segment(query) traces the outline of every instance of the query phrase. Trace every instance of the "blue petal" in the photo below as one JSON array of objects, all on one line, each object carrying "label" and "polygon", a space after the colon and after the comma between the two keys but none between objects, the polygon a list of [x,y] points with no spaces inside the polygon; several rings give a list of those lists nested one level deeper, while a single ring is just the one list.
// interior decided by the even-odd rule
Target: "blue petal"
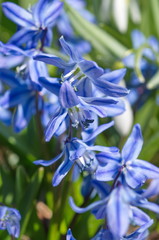
[{"label": "blue petal", "polygon": [[43,15],[45,12],[44,10],[48,2],[48,0],[39,0],[35,5],[33,9],[33,14],[34,20],[36,25],[42,25],[43,21]]},{"label": "blue petal", "polygon": [[130,164],[130,169],[128,166],[127,169],[124,173],[125,177],[125,179],[128,185],[132,188],[136,188],[141,186],[145,183],[146,179],[146,178],[140,170],[141,169],[133,168]]},{"label": "blue petal", "polygon": [[63,110],[64,111],[59,111],[57,114],[52,117],[48,124],[46,128],[45,135],[45,139],[47,142],[50,141],[50,140],[55,133],[57,130],[58,132],[58,129],[62,121],[64,121],[67,115],[67,112]]},{"label": "blue petal", "polygon": [[96,156],[97,160],[102,164],[104,164],[108,163],[112,161],[119,162],[121,161],[121,157],[119,152],[111,154],[110,153],[100,152],[102,153],[97,153]]},{"label": "blue petal", "polygon": [[[82,108],[87,110],[90,111],[91,111],[96,114],[100,117],[103,118],[108,116],[106,111],[105,108],[105,107],[94,105],[95,106],[91,105],[86,105],[86,106],[82,106]],[[83,103],[81,104],[83,105]]]},{"label": "blue petal", "polygon": [[62,124],[60,124],[58,129],[55,133],[56,138],[57,137],[64,133],[67,129],[69,125],[69,116],[67,115],[65,119],[66,120],[60,123]]},{"label": "blue petal", "polygon": [[66,160],[62,162],[62,163],[58,168],[55,173],[52,181],[52,185],[55,186],[59,185],[62,180],[67,174],[73,165],[74,163],[66,159]]},{"label": "blue petal", "polygon": [[112,191],[110,198],[107,205],[107,215],[108,225],[110,230],[114,236],[118,239],[124,235],[125,235],[128,229],[129,225],[129,221],[130,209],[128,204],[123,200],[124,196],[123,192],[122,187],[118,187]]},{"label": "blue petal", "polygon": [[158,214],[159,214],[159,205],[153,202],[149,202],[147,199],[143,199],[145,200],[141,200],[138,204],[137,202],[135,205],[140,207],[145,208],[154,212]]},{"label": "blue petal", "polygon": [[146,178],[147,179],[159,178],[159,168],[149,162],[142,160],[136,160],[132,162],[131,167],[137,171],[139,170]]},{"label": "blue petal", "polygon": [[134,207],[131,207],[133,216],[132,219],[133,217],[133,221],[135,224],[136,225],[140,226],[150,221],[150,217],[144,212],[140,209],[136,207],[132,206]]},{"label": "blue petal", "polygon": [[[92,84],[91,80],[87,77],[85,78],[82,80],[82,78],[79,82],[79,84],[76,84],[77,88],[77,92],[78,96],[87,97],[92,97]],[[89,92],[88,90],[89,88]]]},{"label": "blue petal", "polygon": [[43,45],[47,46],[51,46],[51,44],[53,40],[53,33],[52,28],[48,28],[46,33],[45,44]]},{"label": "blue petal", "polygon": [[105,219],[106,215],[106,206],[105,205],[103,206],[99,206],[101,207],[97,206],[99,207],[93,209],[92,212],[92,214],[94,214],[97,220],[98,219]]},{"label": "blue petal", "polygon": [[60,68],[64,69],[71,66],[74,66],[74,64],[71,64],[66,62],[60,58],[56,56],[47,54],[40,54],[42,55],[37,55],[32,58],[35,60],[36,60],[44,62],[48,64],[50,64]]},{"label": "blue petal", "polygon": [[120,150],[116,147],[109,147],[94,145],[96,146],[89,146],[88,145],[87,150],[100,151],[102,151],[108,153],[118,153],[119,151]]},{"label": "blue petal", "polygon": [[118,102],[115,104],[109,104],[104,107],[103,105],[103,110],[104,110],[106,114],[107,112],[107,117],[112,117],[117,116],[121,114],[125,111],[125,105],[123,101],[118,99]]},{"label": "blue petal", "polygon": [[94,82],[99,80],[96,79],[99,78],[104,72],[104,70],[97,65],[96,62],[90,61],[84,59],[78,63],[78,65],[82,71],[85,75],[92,79],[94,79]]},{"label": "blue petal", "polygon": [[73,162],[82,156],[86,151],[86,146],[78,143],[77,141],[72,141],[69,145],[68,151],[69,153],[69,159]]},{"label": "blue petal", "polygon": [[99,135],[101,133],[107,129],[113,126],[114,125],[114,121],[111,121],[111,122],[104,124],[103,124],[98,127],[89,135],[87,135],[89,136],[82,141],[87,142],[93,139]]},{"label": "blue petal", "polygon": [[67,55],[69,55],[71,59],[75,62],[79,62],[81,59],[81,58],[78,54],[76,50],[71,47],[73,46],[70,45],[65,41],[63,35],[59,40],[63,49]]},{"label": "blue petal", "polygon": [[118,101],[115,100],[111,98],[102,97],[104,98],[100,97],[88,97],[84,98],[86,97],[81,97],[81,99],[82,99],[88,104],[92,105],[105,106],[111,104],[116,104]]},{"label": "blue petal", "polygon": [[58,155],[54,158],[50,160],[37,160],[33,162],[34,164],[39,165],[45,166],[49,166],[53,164],[57,161],[64,155],[64,151]]},{"label": "blue petal", "polygon": [[19,6],[13,3],[9,2],[4,2],[6,3],[2,3],[3,10],[6,16],[14,22],[19,25],[25,27],[30,27],[34,26],[34,23],[33,22],[31,13],[27,11]]},{"label": "blue petal", "polygon": [[130,91],[125,88],[111,82],[103,80],[102,78],[98,78],[96,81],[93,81],[94,85],[102,92],[108,96],[115,97],[121,97],[126,96],[129,92]]},{"label": "blue petal", "polygon": [[59,98],[61,103],[64,108],[70,108],[75,106],[79,104],[80,101],[79,101],[78,97],[72,87],[69,83],[70,82],[65,81],[62,85],[60,89]]},{"label": "blue petal", "polygon": [[147,239],[147,238],[149,235],[149,233],[147,229],[153,224],[153,220],[152,219],[147,223],[146,223],[139,228],[129,235],[128,234],[125,238],[124,236],[124,240],[135,240],[133,239],[139,240],[143,240]]},{"label": "blue petal", "polygon": [[[98,125],[98,116],[96,114],[92,113],[90,114],[92,115],[91,119],[94,119],[93,123],[91,123],[89,127],[85,129],[83,129],[81,135],[84,142],[86,138],[87,139],[89,138],[89,134],[90,135],[97,129]],[[86,143],[89,145],[93,145],[93,144],[95,140],[96,139],[92,139],[92,140]]]},{"label": "blue petal", "polygon": [[71,230],[72,229],[68,229],[66,237],[66,240],[76,240],[73,236]]},{"label": "blue petal", "polygon": [[9,43],[5,44],[2,44],[4,43],[0,42],[0,46],[2,46],[2,53],[3,51],[5,55],[6,53],[9,54],[21,56],[21,55],[26,56],[27,56],[27,51],[25,51],[22,49],[12,44],[7,44]]},{"label": "blue petal", "polygon": [[123,58],[123,62],[126,67],[130,68],[134,68],[135,64],[135,55],[133,54],[131,54]]},{"label": "blue petal", "polygon": [[47,77],[48,77],[48,72],[46,66],[46,64],[42,62],[38,61],[34,61],[32,58],[31,61],[30,59],[28,63],[29,73],[30,77],[33,82],[39,83],[38,79],[39,79],[40,76]]},{"label": "blue petal", "polygon": [[123,79],[126,73],[126,69],[125,68],[116,70],[106,73],[105,73],[99,78],[105,81],[108,81],[112,83],[117,84]]},{"label": "blue petal", "polygon": [[13,71],[6,69],[2,69],[1,67],[0,72],[0,80],[1,80],[5,83],[11,87],[16,87],[20,85],[20,79],[17,78],[15,73]]},{"label": "blue petal", "polygon": [[138,30],[133,30],[131,35],[133,44],[133,48],[137,48],[136,49],[140,47],[140,46],[146,42],[146,39],[142,32],[141,32]]},{"label": "blue petal", "polygon": [[104,200],[100,200],[95,202],[84,208],[81,208],[76,206],[72,197],[69,198],[69,203],[71,207],[75,212],[80,213],[84,213],[88,211],[93,210],[93,209],[103,205],[107,202],[106,201],[104,198]]},{"label": "blue petal", "polygon": [[52,27],[55,23],[55,22],[60,14],[63,6],[63,3],[59,1],[53,1],[55,2],[51,3],[45,12],[45,16],[43,20],[43,25],[45,26]]},{"label": "blue petal", "polygon": [[7,110],[0,107],[0,122],[1,120],[4,124],[9,125],[11,124],[11,119],[12,115],[11,112],[10,112]]},{"label": "blue petal", "polygon": [[83,101],[84,100],[80,97],[79,96],[80,100],[81,104],[82,104],[82,108],[83,108],[87,110],[91,111],[99,116],[99,117],[104,118],[102,117],[106,117],[110,116],[108,117],[116,116],[124,112],[125,108],[123,101],[119,100],[118,99],[118,103],[114,104],[106,104],[102,106],[94,105],[90,105]]},{"label": "blue petal", "polygon": [[121,166],[118,163],[112,162],[110,163],[109,163],[105,166],[100,166],[100,165],[98,166],[96,171],[95,174],[95,178],[99,181],[110,181],[114,179],[115,179],[115,178],[119,171]]},{"label": "blue petal", "polygon": [[144,197],[148,198],[152,197],[156,195],[159,195],[159,187],[158,189],[159,183],[159,179],[156,179],[152,180],[150,184],[143,194],[141,195]]},{"label": "blue petal", "polygon": [[103,198],[101,199],[105,198],[110,194],[111,186],[107,184],[104,182],[100,182],[94,179],[92,180],[92,184],[96,190],[100,198]]},{"label": "blue petal", "polygon": [[20,64],[24,61],[24,57],[22,56],[0,56],[1,68],[8,68],[6,69],[17,67],[15,66],[22,65]]},{"label": "blue petal", "polygon": [[57,96],[59,96],[59,92],[61,87],[61,83],[60,85],[59,80],[61,79],[53,78],[40,77],[39,79],[39,83],[45,88],[49,91],[53,93]]},{"label": "blue petal", "polygon": [[159,52],[159,44],[158,39],[157,39],[153,36],[152,36],[148,38],[148,44],[149,42],[150,46],[152,46],[152,47],[155,52]]},{"label": "blue petal", "polygon": [[31,91],[28,88],[24,87],[18,87],[7,91],[1,98],[0,96],[0,106],[6,108],[13,107],[17,105],[17,104],[21,104],[25,102],[31,95]]},{"label": "blue petal", "polygon": [[36,108],[35,97],[33,96],[32,98],[32,96],[22,105],[18,105],[18,107],[13,117],[13,124],[14,130],[17,134],[19,132],[27,126],[33,114],[35,114],[36,110]]},{"label": "blue petal", "polygon": [[26,28],[23,28],[17,32],[10,38],[8,43],[18,45],[16,46],[21,46],[21,44],[26,43],[26,44],[30,41],[34,39],[35,35],[37,34],[35,30],[31,30]]},{"label": "blue petal", "polygon": [[122,158],[123,158],[125,162],[135,160],[138,156],[142,148],[143,142],[142,134],[141,131],[140,126],[141,125],[138,124],[134,125],[132,132],[125,144],[122,150]]}]

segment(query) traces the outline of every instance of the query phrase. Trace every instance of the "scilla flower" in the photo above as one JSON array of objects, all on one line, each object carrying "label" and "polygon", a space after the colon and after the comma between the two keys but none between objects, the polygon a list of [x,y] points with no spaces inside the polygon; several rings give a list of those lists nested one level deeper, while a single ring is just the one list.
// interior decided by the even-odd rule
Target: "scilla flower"
[{"label": "scilla flower", "polygon": [[10,235],[16,238],[18,238],[20,233],[20,221],[21,217],[19,211],[13,208],[5,207],[7,206],[0,206],[0,229],[4,230],[6,229]]}]

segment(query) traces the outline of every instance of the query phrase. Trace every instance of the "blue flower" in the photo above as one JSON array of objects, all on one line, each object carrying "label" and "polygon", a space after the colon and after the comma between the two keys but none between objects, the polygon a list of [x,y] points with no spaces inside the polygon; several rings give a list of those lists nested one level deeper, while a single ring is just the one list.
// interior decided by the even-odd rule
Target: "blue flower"
[{"label": "blue flower", "polygon": [[[32,57],[37,51],[36,49],[24,50],[12,44],[5,44],[1,43],[1,49],[6,56],[8,55],[19,57],[21,58],[21,65],[16,68],[16,72],[3,68],[0,69],[0,78],[4,85],[7,85],[11,88],[3,94],[0,99],[0,105],[3,109],[17,106],[17,110],[13,116],[13,120],[14,130],[18,132],[25,128],[33,115],[37,112],[37,107],[41,112],[43,109],[43,102],[44,104],[43,97],[44,93],[40,84],[38,80],[41,74],[47,77],[48,75],[47,69],[45,64],[41,62],[33,61]],[[45,111],[46,115],[48,113]]]},{"label": "blue flower", "polygon": [[24,80],[19,76],[18,78],[17,74],[10,70],[4,69],[0,69],[0,77],[3,82],[11,87],[11,89],[7,90],[0,98],[0,107],[4,109],[12,108],[13,107],[17,107],[17,109],[14,115],[13,121],[14,129],[17,132],[21,131],[22,129],[26,127],[26,126],[30,120],[32,115],[36,114],[36,100],[37,98],[38,109],[41,110],[43,106],[43,101],[42,96],[38,93],[41,91],[41,87],[37,83],[30,81],[27,77],[26,81],[22,81]]},{"label": "blue flower", "polygon": [[2,4],[3,10],[6,16],[14,22],[19,26],[20,26],[20,30],[15,33],[12,37],[9,42],[18,46],[22,46],[25,43],[29,48],[38,46],[37,45],[39,39],[40,41],[41,39],[42,45],[47,46],[45,45],[50,45],[52,40],[52,28],[56,21],[62,9],[63,5],[63,3],[59,1],[41,0],[39,0],[30,10],[26,10],[15,4],[11,2],[6,2]]},{"label": "blue flower", "polygon": [[[151,225],[153,221],[149,217],[148,215],[135,206],[146,208],[158,213],[159,211],[159,206],[153,203],[147,201],[147,199],[143,198],[142,194],[137,193],[126,185],[118,184],[118,186],[112,190],[108,191],[107,186],[106,189],[103,185],[97,182],[95,184],[100,194],[102,199],[95,202],[84,208],[80,208],[76,206],[72,198],[70,198],[70,204],[73,210],[78,213],[83,213],[91,210],[97,219],[106,219],[109,231],[110,231],[109,235],[113,235],[114,239],[129,239],[130,235],[132,237],[141,234],[145,234],[145,230]],[[131,234],[127,236],[128,227],[129,229],[129,224],[139,226],[138,231]]]},{"label": "blue flower", "polygon": [[16,238],[18,238],[20,233],[20,221],[21,217],[19,211],[13,208],[11,208],[4,206],[0,206],[0,229],[4,230],[7,229],[8,233],[12,236]]},{"label": "blue flower", "polygon": [[66,237],[66,240],[76,240],[73,236],[71,230],[72,229],[68,229]]},{"label": "blue flower", "polygon": [[131,134],[125,144],[122,150],[120,155],[116,158],[109,159],[104,153],[100,153],[97,157],[98,161],[102,163],[101,164],[98,168],[96,172],[96,179],[100,181],[109,181],[121,177],[122,181],[124,180],[130,187],[135,188],[136,188],[143,185],[147,179],[159,178],[159,168],[150,163],[146,161],[140,160],[139,161],[138,156],[141,150],[143,143],[143,141],[140,126],[139,124],[136,124],[133,129]]},{"label": "blue flower", "polygon": [[[154,220],[150,220],[144,224],[140,227],[138,228],[133,232],[132,233],[122,237],[118,238],[119,240],[146,240],[148,236],[149,232],[148,233],[148,228],[152,225],[153,221]],[[90,239],[93,240],[116,240],[117,238],[114,238],[114,237],[111,232],[107,229],[101,229],[94,238]]]},{"label": "blue flower", "polygon": [[[57,24],[56,25],[60,34],[64,36],[68,43],[71,43],[77,50],[81,55],[88,53],[91,49],[91,45],[88,41],[84,40],[81,38],[76,36],[76,35],[73,28],[72,27],[68,16],[66,11],[63,9],[61,12],[61,13],[57,20]],[[86,6],[85,1],[81,0],[67,0],[66,2],[72,7],[76,9],[81,15],[89,21],[95,23],[95,18],[90,12],[85,9]]]},{"label": "blue flower", "polygon": [[[157,72],[158,71],[157,60],[157,55],[159,51],[159,44],[158,40],[154,37],[152,36],[148,38],[146,38],[143,34],[143,33],[138,30],[134,30],[131,35],[133,50],[130,50],[131,54],[130,54],[123,59],[123,61],[124,65],[132,70],[130,80],[128,84],[129,89],[131,89],[130,93],[128,96],[128,98],[131,104],[137,103],[138,105],[135,107],[141,107],[145,102],[149,96],[151,92],[146,86],[145,82],[147,83]],[[137,60],[137,59],[140,54],[141,58]]]},{"label": "blue flower", "polygon": [[[79,123],[83,129],[89,127],[94,120],[94,113],[101,117],[116,116],[124,111],[124,107],[122,101],[111,98],[105,97],[86,97],[78,96],[74,90],[68,80],[61,84],[58,79],[50,79],[42,77],[39,79],[39,83],[45,88],[51,92],[59,97],[59,101],[61,105],[57,111],[50,120],[46,129],[45,140],[49,141],[53,135],[60,131],[61,133],[65,131],[69,121],[68,122],[69,118],[73,127],[78,127]],[[92,95],[91,87],[88,92],[88,95]],[[66,121],[65,127],[60,124],[64,121]]]},{"label": "blue flower", "polygon": [[108,73],[104,73],[104,70],[98,66],[95,62],[86,60],[81,57],[77,52],[77,51],[70,46],[64,39],[65,38],[61,37],[60,40],[62,47],[66,54],[70,57],[70,61],[66,62],[60,58],[59,57],[47,54],[38,55],[34,57],[35,60],[42,61],[48,64],[50,64],[55,65],[55,66],[64,70],[64,74],[62,76],[62,82],[68,81],[76,92],[77,92],[78,95],[78,88],[80,88],[81,83],[84,88],[83,87],[83,92],[89,90],[85,87],[87,86],[87,81],[90,85],[93,85],[97,87],[101,92],[108,96],[115,97],[120,97],[124,96],[128,94],[128,90],[127,89],[117,85],[116,82],[119,82],[124,76],[127,70],[123,69],[115,70],[115,71]]},{"label": "blue flower", "polygon": [[[142,49],[142,56],[144,56],[150,60],[154,61],[156,59],[155,52],[158,53],[159,49],[159,45],[158,40],[154,37],[152,36],[147,39],[146,38],[143,34],[143,33],[138,30],[134,30],[131,35],[132,41],[133,49],[138,50]],[[135,54],[133,53],[124,58],[123,61],[125,65],[126,66],[130,68],[134,68],[135,64]],[[142,70],[145,66],[147,62],[144,58],[142,58],[140,63],[140,67]]]},{"label": "blue flower", "polygon": [[12,116],[11,112],[7,110],[2,108],[1,106],[0,108],[0,122],[1,120],[4,124],[9,125],[11,124],[11,120]]},{"label": "blue flower", "polygon": [[[57,156],[51,160],[48,161],[44,160],[40,160],[34,161],[34,164],[45,166],[48,166],[53,164],[64,156],[64,160],[60,165],[56,171],[54,175],[53,180],[52,182],[53,186],[57,186],[61,181],[67,174],[75,163],[78,167],[80,171],[87,171],[91,173],[94,172],[97,167],[98,163],[96,159],[96,155],[94,151],[101,151],[105,152],[108,156],[115,155],[118,153],[118,149],[115,147],[92,146],[90,146],[86,144],[81,140],[76,138],[72,138],[72,139],[67,138],[65,142],[65,145],[63,151]],[[101,128],[100,127],[98,132],[98,130],[89,137],[89,141],[101,132]],[[110,122],[109,124],[104,124],[103,129],[103,130],[108,128],[109,126],[110,128]]]}]

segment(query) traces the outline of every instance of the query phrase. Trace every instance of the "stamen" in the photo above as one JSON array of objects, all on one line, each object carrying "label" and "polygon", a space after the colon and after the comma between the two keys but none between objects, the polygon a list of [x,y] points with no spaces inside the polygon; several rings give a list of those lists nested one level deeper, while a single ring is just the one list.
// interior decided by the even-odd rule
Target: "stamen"
[{"label": "stamen", "polygon": [[83,80],[85,77],[85,75],[78,66],[79,65],[75,65],[75,66],[71,71],[66,74],[61,76],[62,82],[67,81],[71,82],[69,83],[73,85],[75,91],[77,91],[76,87],[78,83],[79,80]]},{"label": "stamen", "polygon": [[75,106],[76,107],[69,108],[68,111],[69,116],[72,122],[72,126],[77,128],[79,124],[80,123],[83,128],[88,128],[90,124],[95,120],[91,119],[88,119],[87,116],[87,112],[82,109]]}]

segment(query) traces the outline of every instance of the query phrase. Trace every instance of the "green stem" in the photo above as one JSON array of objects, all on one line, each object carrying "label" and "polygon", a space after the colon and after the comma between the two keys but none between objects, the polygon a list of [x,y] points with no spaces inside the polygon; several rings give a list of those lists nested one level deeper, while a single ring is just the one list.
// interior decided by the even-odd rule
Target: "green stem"
[{"label": "green stem", "polygon": [[15,239],[13,235],[11,235],[11,240],[14,240]]},{"label": "green stem", "polygon": [[36,93],[36,117],[35,115],[36,121],[36,127],[38,134],[40,146],[42,157],[43,155],[44,159],[49,159],[49,152],[46,144],[44,140],[44,132],[43,127],[41,121],[41,111],[39,109],[38,102],[39,96],[37,91]]},{"label": "green stem", "polygon": [[66,201],[68,200],[69,191],[71,182],[69,179],[70,173],[67,178],[57,187],[56,186],[53,190],[54,198],[53,217],[52,220],[50,224],[48,236],[47,240],[52,240],[52,239],[56,240],[60,240],[62,236],[61,235],[60,230],[60,226],[62,221],[64,217],[64,213],[66,205]]}]

